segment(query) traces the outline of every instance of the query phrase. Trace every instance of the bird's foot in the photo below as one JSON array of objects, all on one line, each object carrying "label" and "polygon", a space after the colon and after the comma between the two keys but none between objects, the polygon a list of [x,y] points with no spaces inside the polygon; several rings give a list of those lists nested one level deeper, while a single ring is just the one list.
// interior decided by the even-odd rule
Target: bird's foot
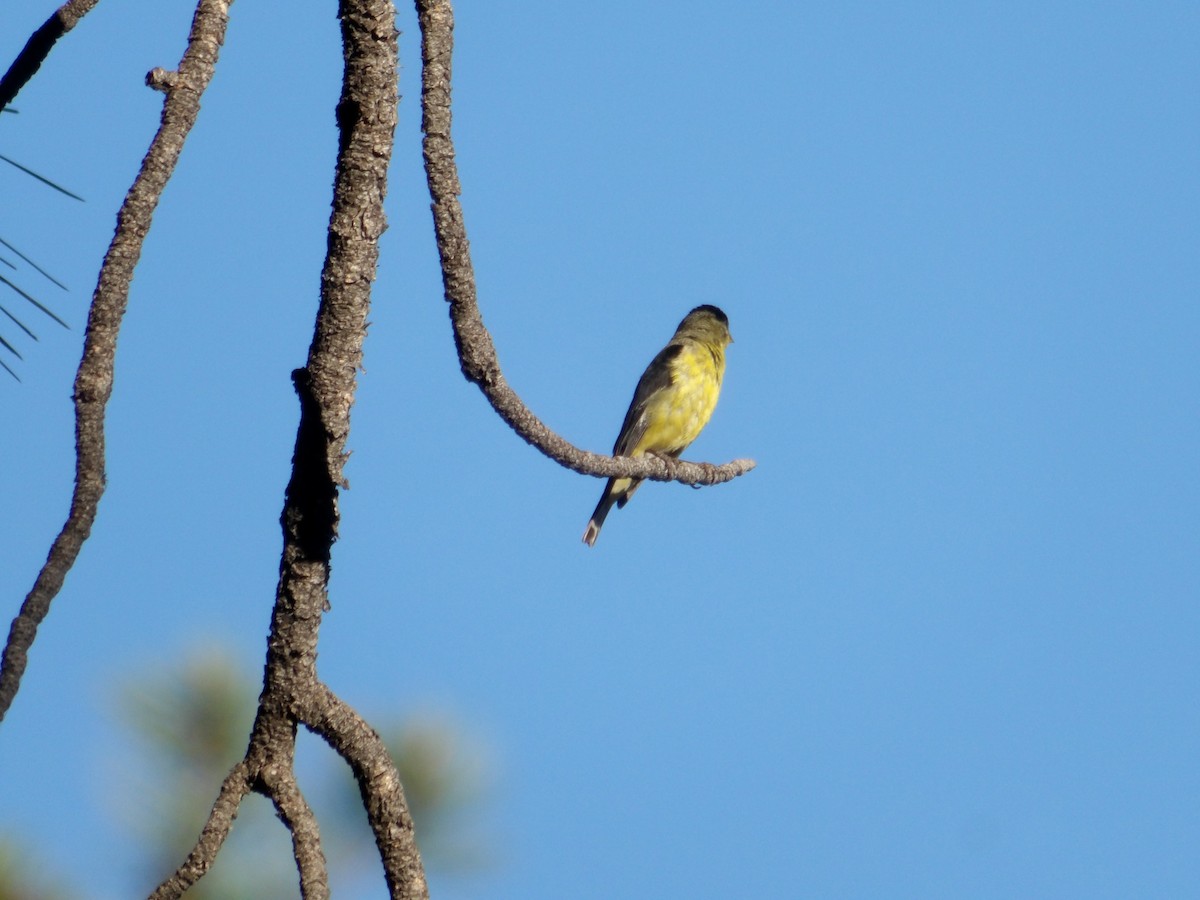
[{"label": "bird's foot", "polygon": [[[697,464],[701,467],[710,478],[714,478],[718,468],[714,463],[702,462]],[[716,483],[715,481],[710,480],[708,481],[701,481],[693,482],[689,485],[694,489],[699,489],[702,487]]]},{"label": "bird's foot", "polygon": [[666,454],[655,452],[649,454],[663,462],[667,469],[669,477],[673,479],[677,477],[678,467],[678,462],[677,458]]}]

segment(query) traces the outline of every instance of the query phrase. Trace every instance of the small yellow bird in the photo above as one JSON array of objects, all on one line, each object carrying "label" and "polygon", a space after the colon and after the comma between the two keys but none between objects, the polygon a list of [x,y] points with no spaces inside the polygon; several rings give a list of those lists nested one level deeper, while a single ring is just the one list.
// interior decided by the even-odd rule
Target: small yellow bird
[{"label": "small yellow bird", "polygon": [[[677,458],[698,435],[710,419],[717,403],[725,368],[725,347],[733,341],[725,313],[713,305],[701,305],[687,314],[664,349],[658,353],[642,375],[613,450],[614,455],[634,457],[646,454]],[[614,504],[623,509],[643,479],[610,478],[583,535],[583,541],[590,546],[594,545],[606,517]]]}]

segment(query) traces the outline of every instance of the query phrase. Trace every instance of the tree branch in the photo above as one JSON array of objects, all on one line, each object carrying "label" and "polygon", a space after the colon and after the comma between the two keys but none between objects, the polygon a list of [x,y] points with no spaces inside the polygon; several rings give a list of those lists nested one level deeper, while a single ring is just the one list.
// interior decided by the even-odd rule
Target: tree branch
[{"label": "tree branch", "polygon": [[393,897],[415,900],[428,897],[421,861],[414,838],[414,827],[395,765],[383,741],[375,730],[351,707],[321,684],[322,694],[315,698],[303,715],[303,721],[341,755],[353,771],[384,866]]},{"label": "tree branch", "polygon": [[84,15],[97,5],[100,0],[68,0],[33,33],[20,53],[0,80],[0,109],[7,107],[38,70],[59,38],[75,26]]},{"label": "tree branch", "polygon": [[273,766],[264,771],[262,778],[262,790],[271,800],[281,820],[291,833],[294,857],[297,862],[302,900],[328,900],[330,893],[327,865],[321,846],[319,827],[315,816],[300,790],[292,768]]},{"label": "tree branch", "polygon": [[27,663],[27,655],[39,627],[89,535],[105,485],[105,409],[112,390],[117,337],[127,305],[131,280],[162,191],[174,170],[185,141],[198,115],[200,98],[210,81],[228,21],[228,0],[200,0],[192,25],[188,46],[167,90],[159,129],[151,143],[140,170],[117,215],[117,228],[101,268],[89,313],[82,357],[73,393],[76,418],[76,464],[75,487],[68,518],[50,550],[48,558],[12,624],[0,668],[0,721],[11,706]]},{"label": "tree branch", "polygon": [[463,375],[480,388],[496,412],[521,438],[558,463],[579,473],[603,477],[633,477],[698,485],[723,483],[754,469],[754,461],[742,458],[722,465],[666,460],[656,457],[613,457],[581,450],[552,431],[523,402],[504,379],[494,345],[480,313],[463,212],[459,197],[462,191],[451,133],[451,80],[454,18],[450,0],[416,0],[422,39],[422,106],[423,152],[447,303]]},{"label": "tree branch", "polygon": [[[331,551],[338,530],[337,492],[344,483],[345,449],[378,257],[378,239],[386,227],[383,203],[397,117],[398,46],[394,7],[386,0],[341,0],[340,11],[345,63],[342,92],[337,107],[339,145],[334,194],[316,324],[306,366],[292,373],[301,408],[289,485],[281,518],[284,542],[259,707],[243,764],[258,788],[272,797],[291,830],[305,897],[327,897],[328,885],[315,824],[294,783],[293,760],[297,725],[303,723],[335,747],[351,765],[374,831],[391,897],[424,900],[428,891],[410,816],[395,766],[372,728],[318,680],[316,667],[318,630],[327,604]],[[178,895],[164,892],[170,879],[153,896],[165,898]]]},{"label": "tree branch", "polygon": [[150,895],[150,900],[165,900],[179,897],[208,871],[229,834],[241,802],[252,789],[252,768],[246,759],[235,765],[224,781],[209,816],[194,847],[179,868]]}]

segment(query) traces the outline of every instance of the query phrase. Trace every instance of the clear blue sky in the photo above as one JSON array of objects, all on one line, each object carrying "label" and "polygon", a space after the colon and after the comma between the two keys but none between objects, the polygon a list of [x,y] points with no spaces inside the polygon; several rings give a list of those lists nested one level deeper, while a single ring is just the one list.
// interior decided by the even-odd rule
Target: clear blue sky
[{"label": "clear blue sky", "polygon": [[[484,814],[503,863],[484,877],[433,882],[438,898],[886,897],[1184,897],[1200,882],[1200,362],[1199,7],[1194,3],[460,3],[455,127],[482,308],[510,382],[550,426],[587,449],[609,448],[639,373],[690,306],[719,303],[736,335],[720,407],[689,459],[757,458],[753,474],[715,489],[650,484],[610,520],[593,551],[578,541],[602,483],[561,470],[512,436],[458,372],[438,275],[420,159],[416,17],[402,6],[402,107],[383,253],[357,406],[320,672],[368,716],[446,709],[488,748],[496,784]],[[109,486],[94,533],[37,642],[22,692],[0,731],[0,821],[99,898],[144,892],[124,865],[130,837],[106,818],[123,741],[112,714],[116,682],[223,639],[253,667],[263,648],[281,541],[277,522],[298,412],[287,373],[303,362],[311,330],[328,207],[340,58],[333,4],[236,4],[218,75],[158,216],[134,283],[109,416]],[[0,149],[87,196],[81,205],[0,169],[1,233],[71,284],[69,295],[27,279],[73,325],[70,333],[39,320],[41,344],[22,339],[21,385],[0,381],[5,532],[0,591],[5,632],[66,512],[73,470],[69,393],[88,300],[119,202],[156,127],[161,98],[141,85],[146,70],[177,63],[190,17],[188,3],[105,2],[67,37],[0,127]],[[7,63],[57,0],[0,9],[0,57]]]}]

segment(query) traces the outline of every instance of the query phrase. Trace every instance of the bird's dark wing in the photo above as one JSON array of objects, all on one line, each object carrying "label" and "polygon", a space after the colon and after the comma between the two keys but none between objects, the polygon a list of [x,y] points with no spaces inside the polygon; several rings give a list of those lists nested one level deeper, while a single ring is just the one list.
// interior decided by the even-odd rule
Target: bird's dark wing
[{"label": "bird's dark wing", "polygon": [[656,393],[669,387],[672,383],[671,364],[681,354],[683,347],[678,344],[669,344],[658,353],[641,376],[614,448],[614,455],[627,455],[637,444],[645,432],[646,426],[644,415],[649,399]]}]

